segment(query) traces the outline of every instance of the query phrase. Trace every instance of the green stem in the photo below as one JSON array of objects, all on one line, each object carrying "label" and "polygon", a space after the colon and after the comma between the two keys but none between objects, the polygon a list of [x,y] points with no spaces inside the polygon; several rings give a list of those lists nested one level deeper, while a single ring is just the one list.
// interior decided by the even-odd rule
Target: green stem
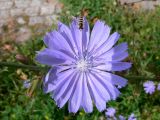
[{"label": "green stem", "polygon": [[[36,66],[28,65],[20,64],[16,63],[4,62],[0,62],[0,66],[14,67],[17,68],[22,68],[26,69],[24,68],[29,69],[35,71],[45,71],[49,70],[45,67]],[[143,76],[134,76],[124,75],[123,77],[127,78],[128,79],[145,80],[143,79],[148,80],[155,80],[156,78],[149,77]]]},{"label": "green stem", "polygon": [[140,76],[134,76],[124,75],[125,78],[129,79],[142,80],[156,80],[156,78],[152,77]]},{"label": "green stem", "polygon": [[29,69],[35,71],[43,71],[47,70],[47,68],[38,66],[27,65],[15,63],[5,62],[0,62],[0,66],[13,67],[18,68],[22,68],[26,69],[24,68]]}]

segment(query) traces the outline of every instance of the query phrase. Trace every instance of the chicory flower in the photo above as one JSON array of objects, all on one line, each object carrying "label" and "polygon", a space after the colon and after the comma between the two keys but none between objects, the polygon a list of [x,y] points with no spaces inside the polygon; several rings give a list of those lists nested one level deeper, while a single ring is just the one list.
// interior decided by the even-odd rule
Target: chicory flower
[{"label": "chicory flower", "polygon": [[114,117],[116,112],[116,110],[114,108],[110,107],[108,108],[107,109],[105,113],[106,116],[109,117]]},{"label": "chicory flower", "polygon": [[155,85],[153,81],[147,81],[143,84],[145,92],[149,94],[153,94],[155,91]]},{"label": "chicory flower", "polygon": [[115,45],[118,40],[120,36],[117,32],[110,35],[111,28],[103,22],[99,20],[96,22],[91,33],[90,32],[90,28],[87,20],[83,17],[83,29],[79,29],[78,24],[78,19],[74,19],[70,26],[68,26],[60,22],[58,24],[58,30],[54,30],[46,34],[44,38],[44,43],[48,47],[41,51],[37,53],[36,59],[39,63],[51,66],[51,68],[45,78],[44,83],[44,91],[47,93],[51,93],[52,97],[55,101],[57,105],[61,108],[68,102],[68,106],[69,112],[76,113],[82,107],[85,111],[85,112],[89,113],[93,111],[93,102],[100,112],[101,111],[105,110],[107,101],[114,100],[119,96],[120,92],[116,86],[122,87],[126,86],[127,80],[110,72],[116,71],[120,71],[125,70],[131,67],[131,63],[127,62],[122,62],[128,55],[127,49],[128,49],[127,43],[122,43],[118,45]]}]

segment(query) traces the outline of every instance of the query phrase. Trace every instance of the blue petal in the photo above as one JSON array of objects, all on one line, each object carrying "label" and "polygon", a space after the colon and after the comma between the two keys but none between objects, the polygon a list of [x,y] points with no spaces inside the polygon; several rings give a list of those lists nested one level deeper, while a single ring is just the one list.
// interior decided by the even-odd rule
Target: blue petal
[{"label": "blue petal", "polygon": [[88,87],[87,83],[88,85],[87,81],[87,77],[85,74],[83,81],[83,87],[82,85],[83,89],[82,87],[82,93],[83,93],[81,105],[87,114],[88,113],[89,113],[93,111],[93,106],[91,97],[89,91]]},{"label": "blue petal", "polygon": [[126,120],[126,118],[124,116],[120,115],[119,116],[119,120]]},{"label": "blue petal", "polygon": [[88,44],[89,44],[90,30],[88,20],[87,22],[86,18],[84,18],[84,28],[82,30],[82,43],[83,51],[84,53],[87,49]]},{"label": "blue petal", "polygon": [[44,80],[43,85],[44,83],[44,92],[47,93],[52,91],[58,88],[57,87],[62,81],[63,83],[63,81],[67,76],[72,74],[73,72],[74,71],[69,71],[69,70],[62,72],[63,69],[64,71],[66,67],[55,67],[51,68],[45,77]]},{"label": "blue petal", "polygon": [[53,66],[51,65],[55,65],[65,63],[72,63],[70,62],[75,61],[75,59],[64,53],[60,51],[48,49],[47,48],[39,52],[38,53],[36,56],[36,60],[41,63],[44,64]]},{"label": "blue petal", "polygon": [[103,44],[98,48],[94,51],[98,51],[95,53],[95,56],[98,56],[103,53],[111,49],[115,44],[118,40],[120,36],[120,34],[119,34],[116,32],[112,34],[108,39],[109,40],[106,40],[104,44]]},{"label": "blue petal", "polygon": [[[64,24],[60,22],[58,22],[58,30],[61,34],[66,40],[70,46],[72,50],[75,54],[76,55],[78,55],[78,53],[75,42],[73,39],[71,31],[68,26],[67,26]],[[75,50],[75,48],[76,48],[76,49]]]},{"label": "blue petal", "polygon": [[127,43],[122,43],[118,45],[109,50],[110,51],[99,52],[99,55],[98,52],[96,58],[102,59],[106,59],[108,61],[113,61],[111,60],[118,61],[125,59],[128,55],[128,52],[125,51],[128,49]]},{"label": "blue petal", "polygon": [[99,57],[96,57],[95,59],[96,61],[103,62],[103,63],[106,62],[111,61],[116,62],[117,61],[118,62],[123,60],[127,58],[128,56],[128,52],[126,51],[127,52],[117,53],[116,55],[116,53],[112,55],[109,54],[108,56],[107,53],[104,57],[103,55]]},{"label": "blue petal", "polygon": [[69,71],[64,74],[66,74],[65,78],[59,80],[57,84],[56,82],[57,87],[54,92],[53,97],[56,102],[63,94],[69,85],[72,79],[75,78],[76,73],[72,70],[67,70]]},{"label": "blue petal", "polygon": [[89,43],[89,39],[90,31],[89,25],[86,19],[87,18],[82,18],[84,19],[83,21],[83,25],[84,23],[83,29],[79,29],[78,26],[78,20],[79,18],[75,19],[74,19],[70,27],[72,33],[73,39],[74,39],[78,50],[80,55],[82,55],[82,53],[86,51],[88,43]]},{"label": "blue petal", "polygon": [[74,54],[70,46],[65,38],[58,32],[54,30],[54,31],[47,33],[45,37],[44,38],[44,42],[49,49],[60,50],[65,50],[69,51],[69,52]]},{"label": "blue petal", "polygon": [[107,71],[120,71],[128,69],[131,67],[131,63],[127,62],[106,62],[103,64],[99,65],[93,68],[100,70]]},{"label": "blue petal", "polygon": [[72,35],[77,47],[79,53],[81,56],[83,51],[82,50],[82,29],[81,31],[78,27],[78,20],[76,19],[74,19],[70,26],[71,31]]},{"label": "blue petal", "polygon": [[45,77],[43,84],[44,87],[43,88],[45,93],[47,93],[53,91],[56,87],[53,82],[57,79],[56,72],[57,74],[57,70],[55,66],[54,68],[51,68]]},{"label": "blue petal", "polygon": [[127,84],[127,79],[124,78],[110,73],[107,73],[109,77],[110,75],[112,77],[111,80],[112,78],[112,82],[115,86],[116,85],[120,87],[125,87]]},{"label": "blue petal", "polygon": [[94,101],[95,104],[97,108],[100,112],[104,110],[105,110],[106,106],[106,103],[101,97],[93,84],[91,79],[88,74],[87,77],[88,85],[91,96]]},{"label": "blue petal", "polygon": [[102,71],[100,71],[102,72],[96,71],[98,73],[99,72],[99,76],[100,75],[106,80],[103,82],[107,81],[111,82],[113,85],[122,86],[120,87],[125,87],[127,83],[127,80],[125,78],[115,75],[114,74]]},{"label": "blue petal", "polygon": [[127,58],[128,56],[128,52],[121,52],[123,53],[116,54],[112,56],[112,60],[110,61],[121,61]]},{"label": "blue petal", "polygon": [[101,98],[107,102],[107,101],[111,100],[110,94],[109,94],[107,89],[104,88],[106,87],[102,86],[104,85],[99,82],[101,81],[100,78],[98,78],[95,74],[91,73],[90,78],[92,82],[95,87],[95,88],[101,97]]},{"label": "blue petal", "polygon": [[71,79],[70,83],[65,91],[62,96],[58,99],[57,103],[60,108],[62,108],[69,99],[70,97],[71,99],[71,96],[74,91],[73,90],[75,89],[75,85],[79,77],[79,74],[75,74],[77,75],[75,76]]},{"label": "blue petal", "polygon": [[112,29],[110,27],[104,24],[104,22],[98,20],[95,24],[91,33],[91,36],[89,44],[88,49],[89,52],[94,50],[104,43],[108,38],[110,33],[110,29]]},{"label": "blue petal", "polygon": [[69,112],[76,113],[78,110],[81,104],[82,98],[82,87],[83,75],[84,77],[83,73],[81,73],[80,78],[77,80],[76,87],[72,96],[69,101]]},{"label": "blue petal", "polygon": [[99,83],[100,81],[101,83],[108,91],[112,99],[116,99],[119,95],[120,94],[116,87],[115,87],[113,83],[112,85],[112,78],[113,78],[112,74],[110,74],[106,72],[93,69],[92,70],[93,74],[95,74],[95,76],[99,79]]}]

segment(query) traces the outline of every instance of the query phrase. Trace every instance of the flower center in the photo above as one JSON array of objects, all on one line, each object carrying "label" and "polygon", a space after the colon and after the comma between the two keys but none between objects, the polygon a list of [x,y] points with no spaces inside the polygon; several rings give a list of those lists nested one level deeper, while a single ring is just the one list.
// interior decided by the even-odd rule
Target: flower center
[{"label": "flower center", "polygon": [[81,71],[86,71],[88,68],[88,62],[86,60],[82,59],[78,61],[76,65],[77,69]]}]

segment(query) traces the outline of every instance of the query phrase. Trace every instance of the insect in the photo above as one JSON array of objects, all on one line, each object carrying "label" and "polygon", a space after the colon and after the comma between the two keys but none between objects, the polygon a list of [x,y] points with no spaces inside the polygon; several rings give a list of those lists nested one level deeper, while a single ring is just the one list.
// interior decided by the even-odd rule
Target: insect
[{"label": "insect", "polygon": [[81,15],[79,16],[78,23],[78,28],[82,30],[84,26],[84,16],[85,18],[88,14],[88,10],[87,9],[84,9],[81,11]]},{"label": "insect", "polygon": [[79,16],[78,24],[78,28],[82,30],[83,29],[84,19],[82,13],[80,17]]}]

